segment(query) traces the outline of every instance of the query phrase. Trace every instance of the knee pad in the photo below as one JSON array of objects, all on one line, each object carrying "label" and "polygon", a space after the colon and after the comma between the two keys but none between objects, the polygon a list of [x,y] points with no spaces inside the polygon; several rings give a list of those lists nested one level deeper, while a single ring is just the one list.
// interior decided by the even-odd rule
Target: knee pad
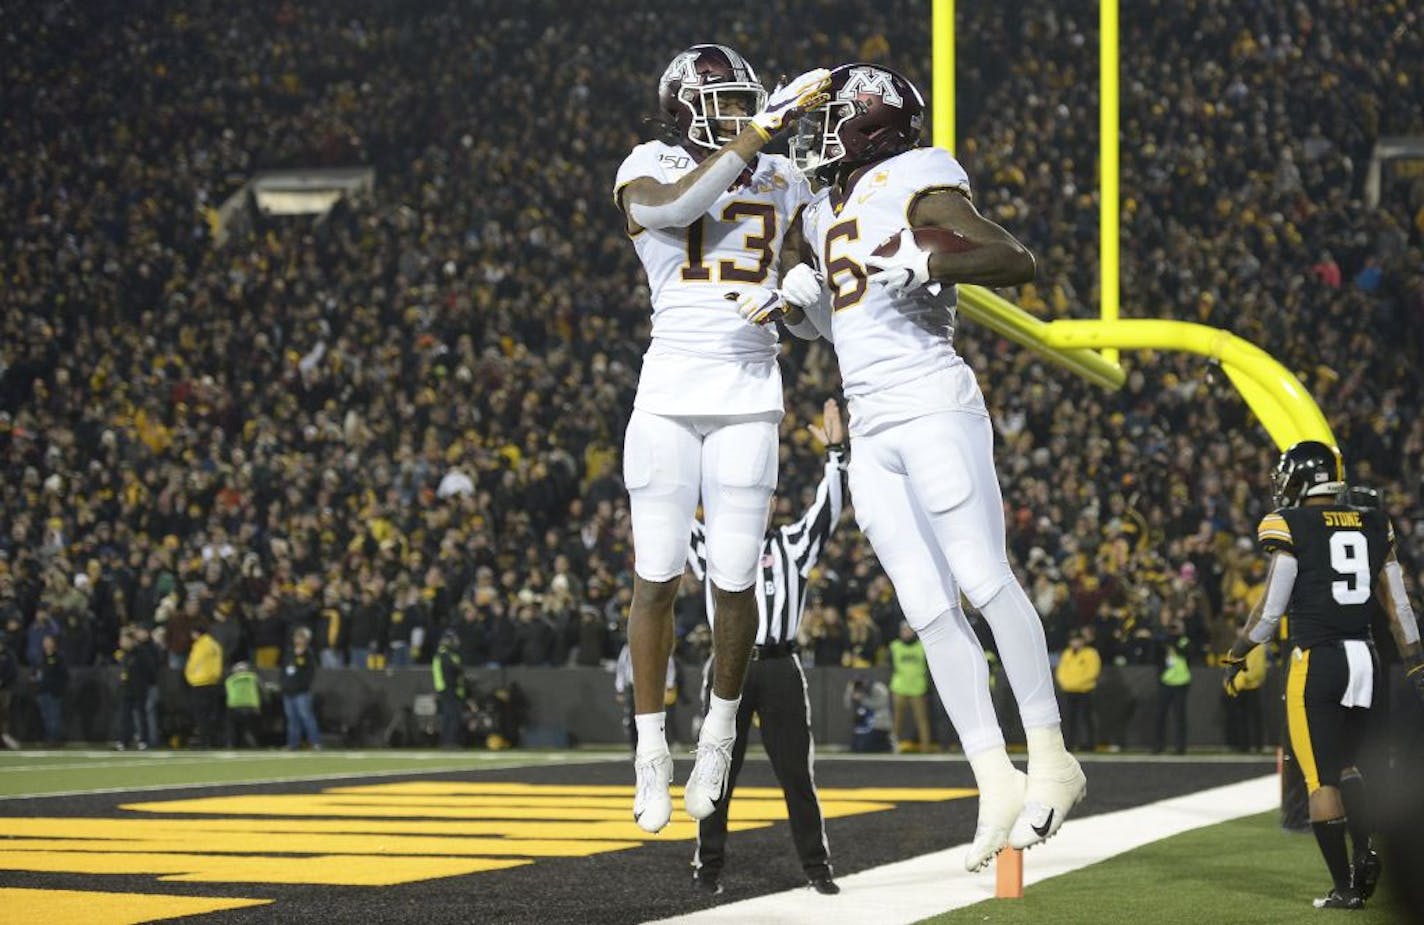
[{"label": "knee pad", "polygon": [[707,535],[707,579],[723,591],[736,592],[745,590],[755,583],[759,574],[765,522],[764,514],[761,523],[754,523],[748,518],[729,518],[723,513],[716,531],[709,525]]}]

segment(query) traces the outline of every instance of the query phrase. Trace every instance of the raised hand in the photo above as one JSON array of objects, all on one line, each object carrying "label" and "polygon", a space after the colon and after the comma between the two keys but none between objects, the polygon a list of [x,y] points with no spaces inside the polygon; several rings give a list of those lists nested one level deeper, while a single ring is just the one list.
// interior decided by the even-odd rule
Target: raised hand
[{"label": "raised hand", "polygon": [[751,122],[769,136],[775,134],[802,112],[822,105],[830,98],[826,92],[831,76],[830,71],[824,68],[818,68],[803,73],[788,83],[775,89],[768,98],[764,109],[752,117]]}]

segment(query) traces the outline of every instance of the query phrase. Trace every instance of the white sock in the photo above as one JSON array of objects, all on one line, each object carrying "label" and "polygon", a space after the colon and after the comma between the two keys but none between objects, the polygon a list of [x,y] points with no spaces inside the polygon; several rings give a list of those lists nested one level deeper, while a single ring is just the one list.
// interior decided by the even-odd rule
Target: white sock
[{"label": "white sock", "polygon": [[1021,791],[1013,786],[1018,774],[1009,758],[1005,748],[1002,744],[968,756],[977,787],[980,791],[978,816],[981,821],[1003,823],[1005,815],[1011,808],[1016,811],[1018,807],[1017,800]]},{"label": "white sock", "polygon": [[1000,658],[1014,693],[1024,728],[1055,726],[1061,722],[1041,618],[1016,580],[1010,580],[979,608],[992,630]]},{"label": "white sock", "polygon": [[938,615],[922,628],[917,629],[938,694],[954,727],[966,756],[993,748],[1004,749],[1004,740],[991,697],[987,664],[983,649],[958,606]]},{"label": "white sock", "polygon": [[1031,768],[1037,762],[1049,767],[1055,766],[1067,758],[1067,754],[1060,726],[1056,725],[1026,728],[1025,732]]},{"label": "white sock", "polygon": [[637,754],[638,758],[651,757],[669,752],[665,732],[666,712],[660,711],[652,714],[635,714],[634,719],[638,735]]},{"label": "white sock", "polygon": [[700,739],[724,740],[735,737],[736,727],[736,720],[741,698],[729,699],[722,698],[713,693],[709,693],[709,708],[700,732]]},{"label": "white sock", "polygon": [[1002,743],[997,747],[984,750],[967,757],[974,775],[976,782],[982,785],[985,781],[991,781],[1012,776],[1015,769]]}]

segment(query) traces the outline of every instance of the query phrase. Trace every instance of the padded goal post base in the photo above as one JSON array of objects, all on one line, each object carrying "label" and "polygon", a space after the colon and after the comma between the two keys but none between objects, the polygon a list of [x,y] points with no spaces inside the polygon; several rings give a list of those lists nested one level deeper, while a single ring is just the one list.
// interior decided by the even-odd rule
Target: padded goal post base
[{"label": "padded goal post base", "polygon": [[1000,899],[1022,899],[1024,894],[1023,850],[1013,848],[1004,848],[998,854],[995,861],[996,879],[996,887],[995,898]]}]

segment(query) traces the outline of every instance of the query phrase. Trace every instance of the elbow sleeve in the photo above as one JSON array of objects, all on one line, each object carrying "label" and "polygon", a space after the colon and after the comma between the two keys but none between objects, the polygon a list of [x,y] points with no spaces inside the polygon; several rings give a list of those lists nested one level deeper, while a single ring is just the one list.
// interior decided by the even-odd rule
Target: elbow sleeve
[{"label": "elbow sleeve", "polygon": [[1292,556],[1284,554],[1278,554],[1273,561],[1261,617],[1248,636],[1251,641],[1259,644],[1267,642],[1274,636],[1282,616],[1285,612],[1290,600],[1298,570],[1297,560]]},{"label": "elbow sleeve", "polygon": [[717,199],[737,178],[747,166],[740,158],[729,152],[715,160],[705,172],[688,186],[681,194],[669,202],[656,205],[633,202],[628,205],[628,215],[640,226],[653,229],[689,226],[709,210]]},{"label": "elbow sleeve", "polygon": [[833,343],[829,301],[828,295],[823,291],[817,304],[809,305],[803,308],[804,318],[796,324],[785,324],[786,328],[795,336],[801,339],[811,341],[821,338]]}]

